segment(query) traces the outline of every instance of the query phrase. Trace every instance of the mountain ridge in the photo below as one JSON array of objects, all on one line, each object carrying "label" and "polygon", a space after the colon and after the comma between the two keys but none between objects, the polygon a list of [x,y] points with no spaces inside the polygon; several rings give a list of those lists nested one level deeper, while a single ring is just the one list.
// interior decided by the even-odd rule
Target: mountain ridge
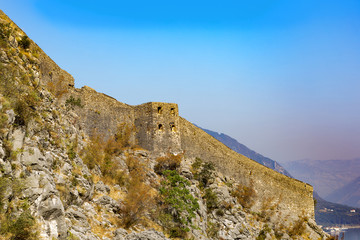
[{"label": "mountain ridge", "polygon": [[240,143],[235,139],[223,133],[220,133],[200,127],[202,130],[206,132],[213,137],[223,143],[231,149],[257,162],[278,172],[287,176],[292,177],[290,173],[283,167],[277,162],[254,151],[249,148],[243,144]]},{"label": "mountain ridge", "polygon": [[[360,199],[360,188],[355,180],[360,178],[358,171],[360,168],[360,161],[359,157],[354,159],[344,160],[298,160],[284,163],[284,165],[289,172],[295,177],[311,184],[312,184],[321,197],[329,201],[341,204],[351,205],[354,207],[359,207],[358,202]],[[347,199],[354,199],[350,201],[341,200],[341,196],[346,196]],[[346,188],[348,192],[345,191]]]}]

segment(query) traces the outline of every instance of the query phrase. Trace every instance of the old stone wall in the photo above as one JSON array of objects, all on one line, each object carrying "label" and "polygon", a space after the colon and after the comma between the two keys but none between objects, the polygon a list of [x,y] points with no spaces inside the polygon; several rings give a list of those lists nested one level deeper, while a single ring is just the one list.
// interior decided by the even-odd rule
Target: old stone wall
[{"label": "old stone wall", "polygon": [[[84,87],[76,90],[68,94],[64,100],[69,98],[71,96],[76,99],[80,98],[82,106],[80,107],[76,107],[76,111],[79,116],[79,120],[81,125],[84,129],[87,134],[91,136],[95,133],[103,136],[106,138],[110,136],[114,136],[117,132],[118,126],[125,124],[131,127],[134,125],[135,118],[134,114],[134,110],[132,106],[122,103],[113,98],[101,93],[99,93],[89,87]],[[132,142],[135,143],[135,139],[131,139]]]},{"label": "old stone wall", "polygon": [[277,206],[284,216],[296,218],[301,215],[314,218],[314,204],[312,196],[313,190],[312,186],[281,174],[233,151],[217,140],[179,116],[177,104],[167,103],[151,102],[135,106],[124,104],[110,97],[95,91],[88,87],[85,87],[72,93],[82,99],[84,106],[78,109],[79,119],[87,134],[91,135],[95,131],[105,136],[115,135],[118,125],[124,123],[130,126],[135,126],[136,130],[133,137],[133,142],[155,154],[169,152],[177,152],[184,151],[186,157],[194,158],[198,157],[207,162],[212,162],[218,171],[225,175],[233,178],[245,185],[255,188],[258,201],[254,206],[255,210],[260,209],[263,201],[267,199]]},{"label": "old stone wall", "polygon": [[234,178],[243,184],[248,186],[252,185],[255,190],[258,199],[257,208],[261,208],[261,201],[268,199],[277,204],[284,217],[291,217],[296,218],[302,215],[310,218],[314,218],[314,204],[312,195],[313,191],[312,186],[281,174],[258,163],[244,156],[233,151],[211,136],[184,119],[180,117],[181,133],[181,145],[187,157],[199,157],[204,161],[211,162],[215,165],[216,169],[225,175]]},{"label": "old stone wall", "polygon": [[177,104],[171,103],[150,102],[141,105],[135,106],[135,124],[137,131],[137,137],[138,144],[142,147],[155,153],[160,152],[164,152],[168,151],[173,152],[177,152],[181,151],[180,132],[179,119],[178,112],[178,108]]},{"label": "old stone wall", "polygon": [[134,130],[131,139],[132,145],[138,145],[143,148],[153,152],[155,154],[166,152],[181,152],[180,128],[177,104],[170,103],[150,102],[135,106],[128,105],[120,102],[113,98],[85,86],[86,87],[69,92],[63,100],[64,102],[71,97],[81,99],[82,107],[77,107],[78,120],[88,135],[99,134],[107,138],[116,134],[119,126],[128,126]]}]

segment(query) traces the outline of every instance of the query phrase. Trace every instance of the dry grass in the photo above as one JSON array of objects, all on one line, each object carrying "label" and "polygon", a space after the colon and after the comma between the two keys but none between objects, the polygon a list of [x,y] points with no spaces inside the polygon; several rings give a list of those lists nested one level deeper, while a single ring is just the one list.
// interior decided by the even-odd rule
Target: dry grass
[{"label": "dry grass", "polygon": [[[57,98],[61,98],[62,96],[68,92],[68,85],[67,87],[64,80],[64,76],[60,76],[59,80],[55,81],[49,81],[46,86],[49,91]],[[50,71],[50,76],[52,76],[52,74]]]},{"label": "dry grass", "polygon": [[[119,225],[119,219],[113,216],[111,216],[106,220],[109,220],[112,225],[116,227],[111,227],[104,225],[98,224],[97,222],[93,221],[90,220],[91,230],[92,232],[102,239],[106,237],[107,238],[112,239],[113,237],[113,233],[117,228]],[[102,214],[97,214],[95,217],[95,218],[99,223],[103,222],[103,219]],[[109,213],[106,214],[109,215]]]},{"label": "dry grass", "polygon": [[244,207],[246,208],[250,208],[254,205],[255,201],[256,193],[251,183],[250,186],[246,186],[241,184],[238,184],[236,188],[231,192],[231,195],[236,198],[239,203]]},{"label": "dry grass", "polygon": [[154,170],[157,174],[161,174],[166,170],[175,170],[179,168],[182,160],[183,159],[183,155],[181,154],[176,155],[171,153],[167,153],[166,156],[160,157],[156,159],[157,163],[154,168]]},{"label": "dry grass", "polygon": [[121,210],[124,216],[122,220],[122,224],[126,229],[132,226],[145,219],[146,214],[153,209],[156,203],[155,200],[155,195],[151,187],[142,182],[137,178],[132,178],[130,181],[128,193],[124,200],[124,208]]}]

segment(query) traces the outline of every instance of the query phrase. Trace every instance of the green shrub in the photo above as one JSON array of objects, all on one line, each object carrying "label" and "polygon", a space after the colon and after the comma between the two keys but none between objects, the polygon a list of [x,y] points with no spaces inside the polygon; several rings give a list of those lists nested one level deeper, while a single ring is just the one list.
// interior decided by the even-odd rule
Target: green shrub
[{"label": "green shrub", "polygon": [[202,189],[207,188],[213,178],[213,174],[215,169],[213,164],[211,163],[203,163],[203,162],[200,158],[196,158],[194,163],[192,165],[192,171],[194,175],[194,178],[199,181],[199,185],[200,189]]},{"label": "green shrub", "polygon": [[23,36],[21,40],[18,42],[19,46],[23,48],[24,49],[28,49],[30,47],[31,43],[30,38],[29,40],[28,36]]},{"label": "green shrub", "polygon": [[2,48],[6,48],[8,44],[8,41],[7,41],[10,35],[10,31],[11,32],[9,24],[6,24],[0,23],[0,47]]},{"label": "green shrub", "polygon": [[[14,196],[19,196],[25,187],[23,182],[18,180],[12,180],[4,177],[0,177],[0,235],[0,239],[10,239],[23,240],[28,239],[32,240],[38,239],[38,235],[36,222],[35,218],[31,214],[29,208],[29,204],[26,200],[21,202],[17,204],[20,208],[24,210],[19,216],[14,215],[16,214],[11,214],[11,209],[9,212],[9,207],[5,212],[3,208],[4,206],[4,196],[7,188],[11,188]],[[13,204],[11,199],[9,205]]]},{"label": "green shrub", "polygon": [[8,230],[12,235],[11,239],[18,240],[30,240],[34,239],[34,240],[38,239],[38,233],[36,227],[36,222],[34,217],[30,214],[30,210],[26,210],[15,220],[9,225]]},{"label": "green shrub", "polygon": [[191,165],[193,170],[193,173],[195,173],[199,170],[202,165],[203,162],[200,158],[196,157],[195,160],[195,162]]},{"label": "green shrub", "polygon": [[267,223],[262,230],[260,232],[256,239],[257,240],[265,240],[266,238],[267,233],[271,232],[271,230],[268,226]]},{"label": "green shrub", "polygon": [[70,160],[74,160],[76,158],[77,154],[78,142],[77,137],[73,143],[72,141],[69,145],[68,143],[67,149],[67,153]]},{"label": "green shrub", "polygon": [[218,208],[219,206],[217,195],[209,188],[208,187],[205,191],[204,199],[206,200],[206,206],[208,211],[211,211]]},{"label": "green shrub", "polygon": [[66,100],[65,105],[68,106],[72,107],[72,108],[76,106],[82,108],[83,106],[80,98],[75,99],[73,96],[71,96]]},{"label": "green shrub", "polygon": [[198,178],[200,182],[200,188],[204,188],[208,187],[209,184],[213,177],[214,167],[212,163],[204,163],[200,172]]},{"label": "green shrub", "polygon": [[[163,172],[165,179],[161,183],[160,192],[164,215],[168,222],[162,222],[169,231],[173,237],[182,237],[185,233],[189,231],[189,227],[192,222],[192,220],[195,216],[195,212],[199,209],[199,205],[196,198],[195,199],[187,188],[191,184],[186,179],[182,177],[174,170],[167,170]],[[169,217],[174,224],[169,226]]]},{"label": "green shrub", "polygon": [[216,222],[214,223],[208,220],[207,222],[207,226],[206,230],[207,236],[211,238],[216,239],[218,238],[218,233],[220,229],[220,223]]},{"label": "green shrub", "polygon": [[30,93],[23,95],[19,95],[15,100],[13,104],[13,107],[16,114],[15,123],[16,125],[21,126],[27,126],[31,119],[32,119],[38,115],[36,111],[36,107],[39,105],[40,101],[39,102],[40,99],[35,91],[31,91]]}]

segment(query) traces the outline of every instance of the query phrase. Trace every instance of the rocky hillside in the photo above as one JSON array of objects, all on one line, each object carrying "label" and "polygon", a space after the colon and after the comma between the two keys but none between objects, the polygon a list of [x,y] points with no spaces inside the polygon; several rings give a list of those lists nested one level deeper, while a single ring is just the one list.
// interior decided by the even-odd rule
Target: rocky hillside
[{"label": "rocky hillside", "polygon": [[[129,119],[133,117],[131,107],[89,88],[75,89],[73,78],[59,67],[17,26],[4,14],[0,12],[0,196],[0,239],[167,239],[171,238],[186,239],[324,239],[328,237],[315,223],[312,217],[293,210],[286,212],[281,211],[283,205],[280,200],[265,196],[257,187],[267,183],[250,182],[246,185],[232,176],[221,173],[218,166],[204,159],[189,157],[183,152],[149,151],[138,146],[135,136],[138,132]],[[114,114],[107,114],[110,106]],[[172,131],[176,131],[175,126],[170,125]]]},{"label": "rocky hillside", "polygon": [[254,160],[259,163],[274,170],[287,176],[292,177],[289,172],[288,172],[277,162],[254,151],[250,149],[244,145],[240,143],[235,139],[223,133],[220,133],[216,132],[206,129],[200,128],[203,130],[207,133],[215,138],[227,146],[234,151],[239,153],[249,158]]}]

